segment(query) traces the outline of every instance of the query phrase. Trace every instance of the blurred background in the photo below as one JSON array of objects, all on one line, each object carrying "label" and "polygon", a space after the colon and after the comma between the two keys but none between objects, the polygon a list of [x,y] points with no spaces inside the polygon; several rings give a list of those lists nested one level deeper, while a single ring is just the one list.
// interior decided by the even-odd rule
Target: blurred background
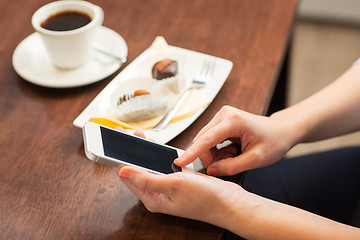
[{"label": "blurred background", "polygon": [[[290,77],[288,86],[286,103],[288,106],[296,103],[307,97],[327,85],[334,80],[350,67],[355,60],[360,57],[360,0],[301,0],[299,6],[298,19],[294,27],[294,39],[291,47],[290,66]],[[293,156],[321,151],[337,147],[360,145],[360,132],[328,140],[309,144],[301,144],[292,149],[287,155]]]}]

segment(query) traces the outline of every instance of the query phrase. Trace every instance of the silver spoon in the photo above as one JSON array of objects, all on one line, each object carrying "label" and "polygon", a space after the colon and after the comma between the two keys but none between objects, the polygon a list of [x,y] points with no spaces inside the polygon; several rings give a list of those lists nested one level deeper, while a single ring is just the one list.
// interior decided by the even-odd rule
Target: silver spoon
[{"label": "silver spoon", "polygon": [[97,51],[103,54],[104,55],[105,55],[121,62],[121,63],[125,63],[127,60],[127,59],[123,57],[119,57],[119,56],[113,54],[98,48],[93,48]]}]

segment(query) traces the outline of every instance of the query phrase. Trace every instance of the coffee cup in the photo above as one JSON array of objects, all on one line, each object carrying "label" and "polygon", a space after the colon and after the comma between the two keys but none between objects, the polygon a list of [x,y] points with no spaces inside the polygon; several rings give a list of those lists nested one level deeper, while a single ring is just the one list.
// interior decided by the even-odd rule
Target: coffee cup
[{"label": "coffee cup", "polygon": [[49,56],[50,60],[54,66],[63,69],[71,69],[79,67],[85,64],[89,59],[92,46],[95,36],[97,28],[101,27],[104,17],[103,11],[100,7],[88,2],[80,0],[60,0],[44,5],[35,12],[32,17],[32,25],[36,32],[39,33]]}]

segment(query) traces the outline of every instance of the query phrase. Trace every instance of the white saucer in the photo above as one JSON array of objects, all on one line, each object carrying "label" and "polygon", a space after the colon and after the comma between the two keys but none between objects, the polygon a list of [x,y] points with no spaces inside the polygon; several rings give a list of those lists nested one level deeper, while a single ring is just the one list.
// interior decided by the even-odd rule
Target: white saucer
[{"label": "white saucer", "polygon": [[[71,70],[62,70],[57,68],[52,65],[38,33],[33,33],[22,41],[17,47],[13,54],[12,63],[15,70],[22,78],[34,84],[47,87],[56,88],[69,88],[87,85],[101,80],[118,70],[122,64],[120,62],[93,50],[91,54],[91,59],[83,66],[79,68]],[[125,58],[127,57],[128,49],[125,41],[117,32],[105,27],[101,27],[96,34],[96,39],[94,45],[94,47],[102,49],[120,57]]]}]

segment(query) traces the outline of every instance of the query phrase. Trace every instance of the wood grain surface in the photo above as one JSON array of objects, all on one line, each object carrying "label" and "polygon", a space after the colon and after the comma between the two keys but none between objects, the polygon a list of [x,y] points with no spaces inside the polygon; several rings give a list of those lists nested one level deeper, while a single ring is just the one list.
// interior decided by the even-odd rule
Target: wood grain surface
[{"label": "wood grain surface", "polygon": [[[37,86],[27,82],[17,75],[12,66],[12,54],[16,46],[33,31],[30,21],[33,13],[48,1],[40,0],[20,0],[12,1],[0,0],[0,114],[0,239],[217,239],[221,239],[222,229],[200,222],[148,212],[135,196],[121,183],[113,169],[90,161],[85,157],[81,130],[73,126],[72,122],[91,101],[122,68],[110,77],[92,85],[71,89],[53,89]],[[164,36],[169,44],[217,56],[233,61],[234,67],[228,79],[216,98],[200,118],[188,129],[173,140],[169,144],[181,148],[187,148],[195,135],[214,115],[224,105],[230,105],[258,114],[265,113],[271,98],[293,23],[298,0],[184,0],[180,1],[162,0],[146,0],[118,1],[98,0],[93,2],[102,7],[105,13],[104,25],[121,34],[128,44],[130,62],[146,49],[158,35]]]}]

